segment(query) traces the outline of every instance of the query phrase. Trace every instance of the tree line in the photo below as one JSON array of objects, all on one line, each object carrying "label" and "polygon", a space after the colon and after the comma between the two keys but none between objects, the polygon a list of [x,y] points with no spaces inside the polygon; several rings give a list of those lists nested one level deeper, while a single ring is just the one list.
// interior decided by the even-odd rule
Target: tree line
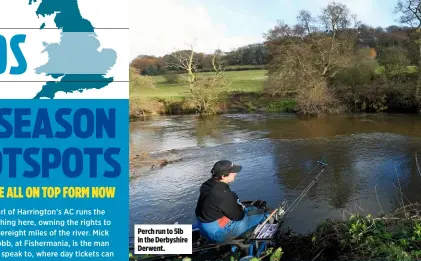
[{"label": "tree line", "polygon": [[[279,22],[264,35],[265,39],[263,43],[249,45],[228,53],[218,50],[211,54],[196,52],[192,44],[191,49],[182,50],[160,57],[142,55],[133,60],[130,65],[136,73],[147,76],[160,74],[171,75],[174,71],[186,75],[193,98],[198,104],[199,111],[208,113],[210,105],[218,103],[215,97],[219,96],[216,90],[223,89],[227,94],[227,84],[220,73],[229,70],[230,66],[251,66],[262,65],[267,71],[267,79],[264,85],[264,94],[269,95],[271,100],[293,100],[298,113],[315,115],[344,112],[380,112],[384,111],[405,112],[420,112],[421,66],[421,0],[399,0],[396,5],[396,14],[400,19],[400,25],[395,25],[384,28],[379,27],[375,28],[366,25],[353,14],[345,4],[333,2],[322,8],[320,15],[316,16],[307,10],[301,10],[297,15],[296,23],[291,25]],[[205,80],[196,74],[201,71],[211,71],[216,73]],[[211,93],[203,92],[212,89]]]},{"label": "tree line", "polygon": [[[401,26],[393,25],[385,28],[379,27],[374,28],[364,24],[359,24],[358,28],[358,41],[361,46],[366,46],[372,48],[378,58],[380,65],[387,65],[390,54],[389,52],[405,54],[401,57],[407,57],[409,65],[418,65],[418,46],[415,42],[414,35],[411,34],[413,30],[410,26]],[[223,54],[223,63],[228,70],[239,70],[253,68],[266,68],[262,67],[271,61],[270,48],[267,41],[263,43],[257,43],[244,46],[232,51],[223,53],[220,49],[215,51]],[[176,62],[174,56],[182,52],[188,52],[191,50],[181,50],[160,57],[149,55],[140,55],[133,59],[130,66],[137,69],[140,74],[150,76],[164,74],[168,72],[184,72],[174,65]],[[195,62],[198,66],[198,70],[203,71],[212,71],[212,58],[214,54],[195,52],[194,57]],[[262,66],[260,67],[246,67],[248,66]]]},{"label": "tree line", "polygon": [[306,10],[300,11],[297,15],[297,22],[293,25],[286,24],[281,21],[265,34],[265,44],[269,54],[267,67],[268,71],[268,80],[265,85],[265,92],[273,96],[289,97],[297,102],[297,112],[304,114],[312,114],[316,115],[348,111],[363,111],[368,112],[391,111],[408,112],[419,111],[420,107],[421,67],[421,37],[420,33],[421,15],[421,0],[407,0],[396,3],[396,14],[400,16],[401,26],[391,26],[387,28],[372,28],[359,21],[356,15],[351,13],[346,5],[334,2],[323,8],[320,15],[316,16]]},{"label": "tree line", "polygon": [[[229,52],[224,52],[221,50],[217,50],[213,53],[194,52],[194,57],[193,55],[194,62],[197,66],[198,71],[205,72],[212,71],[213,69],[212,60],[215,53],[222,54],[220,62],[223,63],[226,70],[234,70],[261,69],[263,65],[267,64],[268,60],[268,50],[264,44],[265,43],[256,43],[241,47]],[[141,75],[146,75],[151,76],[169,73],[176,73],[180,72],[183,73],[185,72],[178,67],[178,62],[176,58],[178,56],[182,53],[189,52],[192,50],[181,50],[159,57],[148,55],[140,55],[131,61],[131,67],[136,68]]]}]

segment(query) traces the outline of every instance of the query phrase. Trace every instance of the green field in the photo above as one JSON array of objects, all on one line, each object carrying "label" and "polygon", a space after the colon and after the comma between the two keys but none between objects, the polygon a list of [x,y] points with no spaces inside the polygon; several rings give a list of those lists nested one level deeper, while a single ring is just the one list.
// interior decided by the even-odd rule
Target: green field
[{"label": "green field", "polygon": [[[131,98],[138,100],[149,100],[159,98],[174,100],[178,100],[183,98],[189,94],[188,84],[184,75],[180,75],[179,83],[170,84],[165,82],[165,78],[162,76],[153,76],[152,78],[156,84],[156,89],[143,89],[140,91],[135,92],[131,94]],[[234,91],[247,93],[250,92],[259,92],[263,90],[263,85],[267,75],[267,70],[246,70],[242,71],[230,71],[224,72],[224,76],[228,79],[231,84],[230,85],[229,91]],[[416,72],[416,67],[408,66],[408,73],[412,73]],[[376,72],[380,74],[384,73],[384,68],[380,66],[376,71]],[[198,73],[198,77],[212,74],[211,72]]]},{"label": "green field", "polygon": [[[171,84],[165,83],[164,77],[160,76],[153,76],[153,78],[156,83],[156,89],[142,89],[142,92],[136,92],[132,94],[132,98],[146,100],[157,98],[174,99],[180,99],[188,95],[189,91],[188,84],[185,77],[181,76],[178,83]],[[246,71],[234,71],[224,72],[224,76],[228,79],[231,84],[230,85],[229,91],[250,92],[259,92],[263,90],[263,85],[266,78],[267,70],[250,70]],[[202,76],[210,75],[212,73],[204,72],[197,75]]]}]

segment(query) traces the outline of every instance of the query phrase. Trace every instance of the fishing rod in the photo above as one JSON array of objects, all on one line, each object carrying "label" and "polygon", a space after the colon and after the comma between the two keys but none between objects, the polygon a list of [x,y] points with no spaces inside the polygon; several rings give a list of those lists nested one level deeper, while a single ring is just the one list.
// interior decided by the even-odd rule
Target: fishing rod
[{"label": "fishing rod", "polygon": [[[304,180],[300,182],[300,184],[293,190],[295,191],[298,187],[301,184],[316,170],[318,166],[322,166],[322,169],[316,176],[312,181],[303,191],[293,202],[289,207],[285,210],[276,218],[278,222],[278,229],[279,227],[280,221],[288,217],[291,212],[292,214],[292,212],[298,204],[304,197],[307,193],[314,185],[318,180],[319,176],[324,172],[326,166],[328,166],[327,164],[321,161],[317,161],[318,164],[313,169]],[[285,206],[284,201],[278,208],[274,209],[271,213],[261,225],[262,228],[276,213],[279,213],[279,211],[284,209],[284,204]],[[246,242],[250,240],[250,238],[257,236],[256,229],[252,234],[245,239],[245,243]],[[133,236],[128,238],[130,239],[134,238]]]},{"label": "fishing rod", "polygon": [[[289,215],[295,208],[302,199],[313,186],[317,181],[319,177],[324,171],[326,166],[328,166],[327,164],[320,161],[317,161],[318,164],[316,166],[309,174],[310,175],[320,164],[322,167],[322,169],[316,176],[313,180],[294,201],[289,207],[280,214],[281,215],[277,217],[278,224],[278,228],[279,227],[280,221],[284,219],[289,216]],[[280,213],[278,212],[283,209],[282,206],[284,202],[282,202],[280,207],[274,209],[271,213],[266,219],[259,227],[263,227],[276,213]],[[257,234],[255,230],[249,237],[247,237],[246,241],[249,241],[250,238],[257,236]],[[288,214],[285,216],[286,212]],[[308,178],[306,176],[306,178],[304,180]]]},{"label": "fishing rod", "polygon": [[[297,197],[288,209],[283,213],[282,218],[283,219],[287,218],[292,212],[298,204],[304,197],[307,193],[314,185],[318,180],[319,176],[324,172],[326,166],[328,166],[327,164],[320,161],[316,161],[322,166],[322,169],[316,176],[312,181],[303,191],[300,195],[301,196]],[[287,213],[286,217],[285,214],[285,213]]]}]

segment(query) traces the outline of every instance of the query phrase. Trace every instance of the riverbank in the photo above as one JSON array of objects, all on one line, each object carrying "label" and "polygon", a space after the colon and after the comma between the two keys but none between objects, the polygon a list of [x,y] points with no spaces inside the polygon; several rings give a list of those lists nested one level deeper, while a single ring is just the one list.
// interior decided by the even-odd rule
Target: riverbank
[{"label": "riverbank", "polygon": [[[197,110],[191,96],[187,82],[183,75],[172,75],[176,79],[170,79],[163,76],[155,76],[148,78],[153,81],[154,87],[144,88],[134,82],[132,84],[132,91],[130,95],[130,119],[136,119],[142,116],[159,115],[184,115],[195,114]],[[232,71],[224,72],[224,78],[230,83],[227,87],[227,91],[224,98],[217,97],[219,102],[213,106],[214,111],[218,114],[234,111],[260,111],[265,110],[272,111],[280,106],[287,107],[280,101],[280,97],[274,97],[264,94],[264,84],[267,77],[267,70],[250,70],[248,71]],[[198,73],[198,77],[206,77],[213,73],[210,72]],[[285,108],[280,108],[282,112]]]},{"label": "riverbank", "polygon": [[[417,75],[411,72],[401,75],[391,75],[385,76],[380,69],[370,83],[366,83],[361,86],[345,88],[339,82],[331,82],[329,88],[336,93],[337,101],[331,103],[327,111],[334,113],[358,113],[362,112],[375,113],[382,112],[405,113],[420,113],[418,102],[414,100],[412,93],[417,80]],[[282,95],[265,91],[267,76],[267,70],[253,70],[251,71],[232,71],[224,73],[224,77],[230,83],[225,94],[221,97],[215,97],[218,102],[213,107],[213,111],[217,114],[236,112],[284,112],[296,113],[299,108],[311,106],[303,101],[297,93],[292,90],[288,93]],[[189,91],[188,83],[181,74],[174,79],[168,79],[163,76],[156,76],[148,78],[151,86],[142,88],[142,86],[131,82],[132,90],[130,97],[130,120],[135,120],[142,116],[161,115],[188,115],[197,113],[197,109]],[[210,73],[199,73],[198,77],[206,77]]]},{"label": "riverbank", "polygon": [[421,257],[421,251],[419,247],[421,243],[421,205],[415,204],[402,207],[387,215],[379,217],[351,215],[348,221],[340,222],[327,221],[319,225],[313,233],[306,235],[295,235],[283,238],[279,245],[283,247],[285,260],[397,260],[419,260]]},{"label": "riverbank", "polygon": [[[285,233],[272,249],[267,254],[265,258],[250,260],[367,260],[420,260],[421,256],[421,251],[419,247],[421,243],[421,204],[413,204],[401,207],[389,214],[380,217],[366,216],[360,216],[356,214],[347,213],[349,217],[346,221],[331,221],[327,220],[318,226],[314,232],[302,235]],[[227,253],[217,253],[221,256],[216,260],[239,261],[243,256],[236,254],[229,254],[229,247]],[[171,260],[210,260],[209,257],[202,258],[181,256]],[[280,259],[274,258],[276,248],[282,250]],[[140,260],[133,255],[129,254],[129,260]]]},{"label": "riverbank", "polygon": [[[232,91],[225,100],[216,105],[214,109],[218,114],[234,112],[281,112],[294,113],[295,111],[296,102],[292,99],[287,99],[280,97],[267,95],[263,93],[255,92],[238,92]],[[176,99],[172,98],[162,98],[142,99],[134,97],[130,99],[130,120],[135,120],[144,116],[167,115],[187,115],[196,114],[196,109],[193,103],[187,98],[180,98]]]}]

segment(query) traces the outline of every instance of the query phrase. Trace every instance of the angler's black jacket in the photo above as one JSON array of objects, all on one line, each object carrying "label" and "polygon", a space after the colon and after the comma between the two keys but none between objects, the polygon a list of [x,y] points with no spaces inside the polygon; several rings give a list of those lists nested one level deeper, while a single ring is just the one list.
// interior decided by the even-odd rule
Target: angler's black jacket
[{"label": "angler's black jacket", "polygon": [[245,214],[242,207],[239,203],[240,201],[236,193],[230,190],[230,188],[228,184],[210,178],[210,179],[203,183],[200,188],[200,195],[195,212],[196,215],[201,222],[205,223],[212,222],[224,217],[224,216],[234,221],[242,220]]}]

